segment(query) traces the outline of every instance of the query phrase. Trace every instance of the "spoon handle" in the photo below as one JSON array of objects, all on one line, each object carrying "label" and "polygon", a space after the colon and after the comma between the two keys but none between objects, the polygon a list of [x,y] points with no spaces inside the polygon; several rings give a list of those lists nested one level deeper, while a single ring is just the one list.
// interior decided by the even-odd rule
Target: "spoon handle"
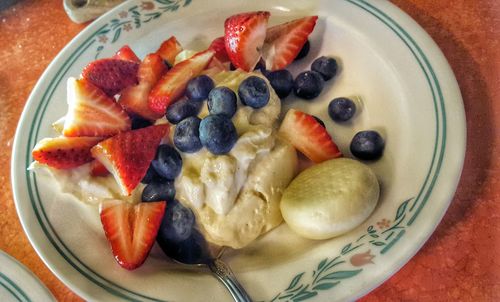
[{"label": "spoon handle", "polygon": [[222,282],[229,291],[233,298],[237,302],[253,302],[249,296],[241,285],[237,280],[228,265],[225,264],[221,259],[215,259],[207,264],[213,274],[217,277],[218,280]]}]

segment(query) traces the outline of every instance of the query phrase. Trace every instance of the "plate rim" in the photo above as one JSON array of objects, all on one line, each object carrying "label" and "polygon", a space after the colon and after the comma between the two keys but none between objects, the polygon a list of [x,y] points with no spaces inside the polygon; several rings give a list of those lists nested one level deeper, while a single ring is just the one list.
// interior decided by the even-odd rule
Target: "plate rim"
[{"label": "plate rim", "polygon": [[[458,151],[462,151],[461,161],[455,166],[459,166],[458,172],[455,174],[455,178],[450,187],[454,188],[448,199],[448,201],[443,203],[443,209],[440,218],[436,220],[430,231],[424,237],[414,249],[413,247],[413,253],[406,254],[406,257],[402,257],[399,267],[396,268],[387,274],[386,278],[382,278],[372,286],[367,288],[360,293],[358,297],[364,295],[375,287],[382,283],[394,274],[416,254],[431,235],[432,235],[433,231],[439,223],[444,215],[454,195],[456,189],[463,165],[463,161],[465,154],[465,114],[463,111],[463,101],[460,94],[456,80],[444,56],[430,36],[415,22],[405,13],[391,3],[387,2],[387,4],[383,3],[377,3],[378,6],[392,7],[396,12],[392,11],[391,13],[400,13],[397,17],[409,20],[414,23],[411,29],[413,31],[420,31],[413,34],[418,36],[418,40],[423,40],[423,44],[431,45],[435,48],[431,53],[433,60],[442,61],[438,63],[445,63],[440,72],[448,75],[450,83],[447,83],[447,86],[457,86],[455,87],[448,87],[449,90],[456,90],[451,92],[451,94],[458,95],[461,108],[463,113],[462,124],[462,128],[458,136],[462,133],[463,145]],[[62,60],[64,55],[72,48],[78,44],[82,46],[90,39],[94,37],[100,30],[99,26],[122,8],[135,4],[137,4],[141,1],[137,0],[135,1],[125,2],[99,18],[81,32],[66,45],[46,69],[33,90],[23,111],[16,133],[13,148],[13,150],[17,150],[22,147],[20,145],[20,129],[22,124],[26,123],[25,119],[31,106],[34,102],[34,98],[43,83],[52,78],[57,78],[57,73],[52,71],[57,69],[56,62],[58,63]],[[18,159],[17,152],[13,152],[14,155],[12,159],[12,178],[14,198],[16,208],[24,230],[38,254],[49,268],[54,272],[54,274],[70,288],[83,297],[89,297],[86,293],[79,290],[78,284],[74,284],[63,276],[63,272],[59,272],[51,266],[49,261],[43,257],[43,251],[38,249],[30,235],[30,232],[28,222],[24,222],[23,215],[20,211],[18,195],[19,195],[16,191],[20,189],[20,186],[17,181],[19,171],[16,170],[14,165]],[[381,21],[386,23],[366,8],[372,9],[384,15],[404,32],[409,35],[403,27],[384,12],[384,10],[364,0],[343,0],[359,7],[370,13],[379,19]],[[444,103],[442,103],[443,108],[442,112],[444,125],[443,134],[444,139],[446,140],[446,126],[447,118]],[[28,140],[26,159],[26,164],[30,164],[30,140]],[[149,297],[138,294],[141,299],[146,299],[154,301],[163,301]],[[426,185],[427,179],[431,173],[433,163],[432,163],[425,181],[422,187],[421,192]],[[414,216],[411,222],[418,217],[418,214],[425,205],[425,203],[420,205],[418,212]],[[418,46],[411,35],[410,38],[420,50],[425,59],[428,60],[426,55]],[[26,183],[29,188],[29,172],[26,172]],[[446,145],[444,141],[442,148],[443,148],[441,156],[445,155],[445,149]],[[440,86],[438,80],[434,73],[434,79],[438,87]],[[113,294],[113,292],[105,288],[103,288],[101,284],[95,284]],[[387,23],[385,24],[399,36],[399,34],[391,27]],[[427,60],[428,67],[433,71],[432,66]],[[38,216],[39,222],[41,227],[44,228],[43,224]],[[75,269],[79,271],[77,267],[70,262],[71,266]],[[441,102],[444,102],[442,93],[440,91]],[[36,113],[32,121],[37,121],[37,115]],[[43,117],[43,111],[38,122],[39,124]],[[437,178],[439,173],[435,173],[434,182]],[[436,127],[439,128],[439,119],[436,122]],[[88,38],[82,43],[79,42],[86,37]],[[78,46],[76,49],[70,57],[80,48]],[[122,298],[129,299],[131,298],[119,295]],[[109,281],[95,273],[98,276],[109,282]],[[189,4],[192,0],[185,0]],[[408,43],[400,36],[403,42]],[[44,230],[45,235],[48,236],[46,230]],[[413,51],[409,45],[407,45],[413,53]],[[68,263],[70,261],[63,256]],[[439,135],[436,134],[436,141]],[[433,188],[431,187],[428,196]],[[438,115],[437,110],[434,114]],[[182,2],[183,0],[178,0],[178,2]],[[434,148],[437,149],[437,143]],[[36,211],[36,207],[33,204],[33,206]],[[53,244],[56,250],[57,246]],[[58,83],[53,86],[57,87]],[[93,280],[89,280],[90,282],[94,282]],[[114,284],[120,288],[121,286]],[[425,71],[423,67],[422,68],[425,74]],[[435,156],[433,154],[433,161]],[[86,264],[80,263],[84,266]],[[426,74],[426,78],[429,79]]]}]

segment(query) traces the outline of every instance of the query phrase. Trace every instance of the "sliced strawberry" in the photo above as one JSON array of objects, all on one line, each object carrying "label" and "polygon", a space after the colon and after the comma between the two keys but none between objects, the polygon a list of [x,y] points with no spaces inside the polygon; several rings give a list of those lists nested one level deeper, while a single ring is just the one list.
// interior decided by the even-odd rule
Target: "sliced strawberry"
[{"label": "sliced strawberry", "polygon": [[90,149],[102,140],[102,138],[96,137],[76,137],[72,138],[64,137],[57,137],[55,138],[47,138],[43,139],[37,143],[32,152],[33,159],[39,162],[58,169],[68,169],[76,167],[91,161],[93,160]]},{"label": "sliced strawberry", "polygon": [[69,78],[67,88],[68,100],[68,111],[64,120],[63,135],[68,137],[81,136],[112,136],[120,132],[129,130],[131,127],[131,122],[129,117],[120,105],[115,102],[113,98],[109,97],[101,90],[86,79],[81,79]]},{"label": "sliced strawberry", "polygon": [[282,69],[289,65],[296,57],[306,42],[309,35],[314,29],[318,16],[309,16],[274,26],[267,29],[264,46],[263,57],[265,58],[267,70],[277,70]]},{"label": "sliced strawberry", "polygon": [[265,39],[267,23],[270,13],[266,11],[258,11],[256,12],[251,12],[234,15],[225,20],[225,33],[224,37],[225,41],[225,47],[228,55],[233,65],[246,71],[251,71],[257,64],[261,56],[261,50]]},{"label": "sliced strawberry", "polygon": [[167,61],[170,66],[174,66],[173,65],[175,61],[175,57],[184,49],[182,47],[175,37],[176,36],[172,36],[161,44],[159,48],[156,52],[156,53],[160,55],[163,60]]},{"label": "sliced strawberry", "polygon": [[225,47],[225,38],[223,37],[219,37],[215,39],[214,39],[210,45],[208,49],[210,49],[215,51],[215,57],[221,62],[226,62],[230,61],[230,60]]},{"label": "sliced strawberry", "polygon": [[90,63],[83,69],[82,77],[88,80],[101,89],[109,96],[113,96],[126,87],[137,84],[138,80],[137,75],[139,64],[136,62],[118,59],[107,58],[97,60]]},{"label": "sliced strawberry", "polygon": [[280,127],[279,131],[280,135],[311,160],[317,163],[330,159],[336,158],[342,155],[338,148],[325,128],[312,116],[303,112],[291,108],[287,113]]},{"label": "sliced strawberry", "polygon": [[90,165],[91,165],[91,170],[90,172],[91,176],[106,176],[110,174],[110,173],[107,169],[101,162],[97,160],[93,160]]},{"label": "sliced strawberry", "polygon": [[149,120],[155,120],[162,117],[162,114],[159,114],[151,110],[148,105],[148,97],[151,90],[167,69],[160,55],[156,54],[148,54],[139,67],[138,74],[139,84],[134,86],[129,87],[122,91],[118,102],[124,107],[126,111],[132,114],[137,115]]},{"label": "sliced strawberry", "polygon": [[142,62],[140,60],[130,47],[127,45],[125,45],[121,48],[120,48],[112,58],[115,59],[119,59],[138,63]]},{"label": "sliced strawberry", "polygon": [[157,148],[163,137],[167,136],[169,131],[169,124],[163,124],[120,133],[120,134],[105,140],[93,147],[91,151],[93,157],[101,162],[113,175],[122,190],[122,194],[128,197],[145,175],[150,164],[156,153]]},{"label": "sliced strawberry", "polygon": [[115,259],[119,265],[128,270],[132,270],[142,265],[149,253],[154,243],[165,211],[166,205],[165,201],[142,203],[134,205],[118,200],[108,200],[100,204],[99,210],[101,222],[104,230],[105,235],[110,244]]},{"label": "sliced strawberry", "polygon": [[158,81],[151,91],[148,102],[150,109],[156,113],[161,115],[165,114],[166,108],[172,103],[178,100],[183,95],[188,82],[193,78],[199,75],[207,66],[213,57],[215,52],[212,50],[207,50],[198,53],[190,58],[175,65]]}]

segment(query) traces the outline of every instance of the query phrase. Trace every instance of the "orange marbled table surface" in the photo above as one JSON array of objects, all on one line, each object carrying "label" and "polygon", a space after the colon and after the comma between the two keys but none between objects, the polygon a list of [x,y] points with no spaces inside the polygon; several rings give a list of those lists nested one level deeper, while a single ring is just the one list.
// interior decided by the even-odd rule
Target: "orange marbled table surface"
[{"label": "orange marbled table surface", "polygon": [[[443,51],[455,73],[463,96],[467,119],[468,137],[465,165],[456,195],[446,215],[434,234],[414,258],[384,284],[362,299],[362,301],[500,301],[500,81],[500,0],[394,0],[393,2],[410,15],[430,34]],[[60,282],[41,261],[25,236],[15,210],[10,183],[10,160],[12,141],[19,118],[28,95],[44,70],[60,50],[86,26],[72,23],[64,13],[61,0],[13,1],[0,0],[0,223],[0,248],[19,260],[37,275],[59,301],[81,301],[79,297]]]}]

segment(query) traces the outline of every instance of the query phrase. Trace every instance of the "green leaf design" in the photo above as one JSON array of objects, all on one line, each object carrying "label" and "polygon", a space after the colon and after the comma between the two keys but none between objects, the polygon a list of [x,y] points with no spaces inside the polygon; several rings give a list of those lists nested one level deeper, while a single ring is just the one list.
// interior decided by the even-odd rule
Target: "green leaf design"
[{"label": "green leaf design", "polygon": [[375,241],[377,242],[372,242],[372,245],[379,246],[384,246],[385,244],[386,243],[379,241]]},{"label": "green leaf design", "polygon": [[358,274],[363,270],[361,269],[357,269],[359,270],[340,271],[335,272],[331,273],[320,279],[320,281],[325,280],[345,279],[350,278]]},{"label": "green leaf design", "polygon": [[121,33],[121,27],[117,29],[114,34],[113,38],[111,42],[112,43],[116,42],[119,38]]},{"label": "green leaf design", "polygon": [[168,4],[172,4],[175,2],[171,0],[154,0],[157,2],[161,4],[168,5]]},{"label": "green leaf design", "polygon": [[313,297],[317,295],[317,292],[303,292],[293,297],[292,300],[295,302],[306,300]]},{"label": "green leaf design", "polygon": [[341,253],[343,255],[347,253],[347,251],[348,253],[351,246],[351,243],[350,243],[348,244],[342,248]]},{"label": "green leaf design", "polygon": [[284,291],[287,291],[293,289],[298,283],[302,277],[305,273],[306,272],[303,272],[299,274],[294,277],[291,282],[287,289]]},{"label": "green leaf design", "polygon": [[184,7],[190,4],[191,2],[191,0],[185,0],[184,3],[183,7]]},{"label": "green leaf design", "polygon": [[312,288],[314,290],[327,290],[335,286],[341,282],[339,281],[335,282],[331,282],[323,283],[317,285]]},{"label": "green leaf design", "polygon": [[398,208],[396,214],[396,216],[394,220],[398,220],[401,216],[402,217],[406,210],[408,203],[414,198],[410,198],[402,203]]},{"label": "green leaf design", "polygon": [[317,267],[318,271],[319,271],[323,268],[327,261],[327,258],[323,259],[318,265],[318,269]]}]

